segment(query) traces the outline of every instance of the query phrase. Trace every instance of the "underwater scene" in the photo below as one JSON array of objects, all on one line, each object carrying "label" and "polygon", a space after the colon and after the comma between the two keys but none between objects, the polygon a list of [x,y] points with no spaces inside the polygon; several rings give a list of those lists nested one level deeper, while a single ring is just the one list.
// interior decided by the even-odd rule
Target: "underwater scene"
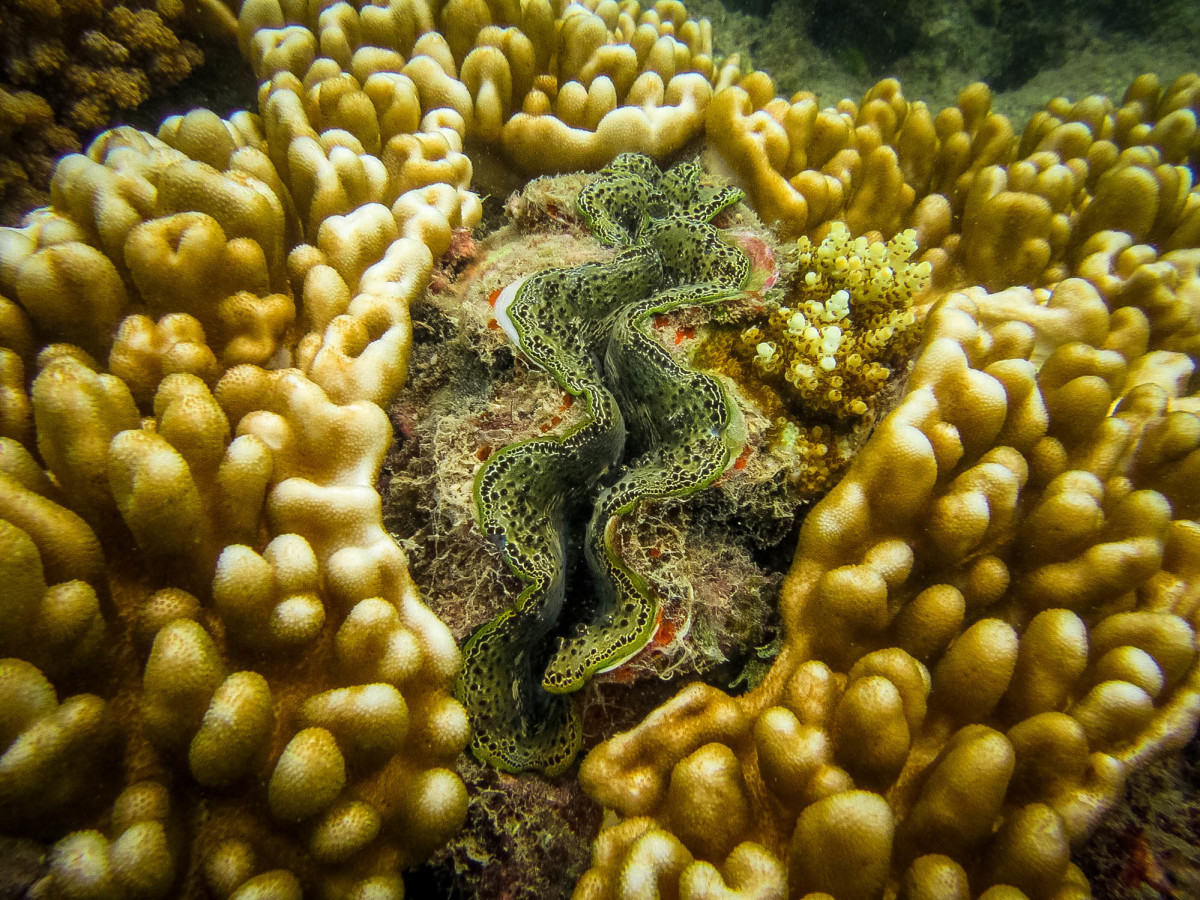
[{"label": "underwater scene", "polygon": [[0,0],[0,900],[1161,900],[1200,896],[1200,1],[1157,0]]}]

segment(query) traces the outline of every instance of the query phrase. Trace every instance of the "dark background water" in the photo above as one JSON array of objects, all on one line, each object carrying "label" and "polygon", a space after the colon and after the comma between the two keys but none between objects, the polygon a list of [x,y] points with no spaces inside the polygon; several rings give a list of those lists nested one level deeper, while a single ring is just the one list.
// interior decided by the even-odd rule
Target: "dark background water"
[{"label": "dark background water", "polygon": [[1157,72],[1165,81],[1200,67],[1200,4],[1194,0],[1062,0],[723,0],[687,0],[688,10],[712,19],[717,52],[747,54],[755,66],[770,71],[784,95],[808,89],[829,105],[844,97],[857,98],[880,77],[899,76],[906,96],[938,108],[951,104],[961,87],[973,81],[986,81],[996,92],[996,108],[1014,118],[1017,126],[1049,99],[1060,95],[1076,99],[1101,92],[1118,100],[1131,79],[1147,71]]}]

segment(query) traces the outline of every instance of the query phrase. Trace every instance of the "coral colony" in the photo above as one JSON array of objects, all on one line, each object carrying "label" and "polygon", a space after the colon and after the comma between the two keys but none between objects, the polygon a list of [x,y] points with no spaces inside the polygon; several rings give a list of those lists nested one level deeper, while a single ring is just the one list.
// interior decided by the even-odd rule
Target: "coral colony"
[{"label": "coral colony", "polygon": [[[673,1],[244,2],[235,35],[259,82],[258,112],[172,116],[153,134],[120,126],[56,164],[48,204],[0,236],[0,818],[13,873],[39,897],[402,898],[405,874],[473,829],[484,777],[512,792],[536,782],[598,812],[574,897],[1090,898],[1092,889],[1069,857],[1121,795],[1128,776],[1195,734],[1200,684],[1200,407],[1194,374],[1200,339],[1199,76],[1136,79],[1121,99],[1054,100],[1018,132],[977,83],[940,113],[905,98],[894,79],[826,109],[810,93],[779,98],[770,77],[714,55],[711,28]],[[475,277],[486,240],[478,179],[520,185],[531,175],[555,175],[538,219],[508,225],[574,244],[580,258],[525,257],[475,334],[466,303],[444,330],[510,355],[488,371],[485,398],[525,384],[535,401],[437,483],[469,508],[463,533],[516,588],[451,636],[452,599],[413,581],[409,557],[386,528],[380,473],[405,401],[417,311]],[[776,640],[749,688],[684,677],[640,719],[587,739],[578,699],[649,652],[705,639],[679,625],[661,588],[690,556],[687,545],[640,541],[637,529],[670,514],[700,530],[722,497],[739,529],[762,529],[764,483],[800,527],[779,566]],[[730,604],[729,577],[697,579],[696,594]],[[567,880],[524,871],[537,896],[563,895]]]}]

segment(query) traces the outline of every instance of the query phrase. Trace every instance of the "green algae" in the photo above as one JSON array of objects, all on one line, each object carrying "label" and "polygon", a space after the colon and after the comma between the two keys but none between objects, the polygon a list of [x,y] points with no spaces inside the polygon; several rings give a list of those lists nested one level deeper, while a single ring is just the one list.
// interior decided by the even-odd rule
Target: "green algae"
[{"label": "green algae", "polygon": [[[497,314],[523,353],[584,407],[578,422],[555,433],[501,447],[477,472],[474,490],[477,523],[524,585],[510,607],[467,638],[456,693],[473,720],[472,750],[481,760],[509,772],[540,770],[553,775],[569,767],[581,744],[580,714],[572,697],[594,673],[619,665],[647,644],[658,625],[658,603],[644,576],[623,561],[617,540],[619,521],[646,500],[684,497],[712,483],[737,456],[744,438],[740,414],[718,380],[680,365],[649,329],[655,317],[680,308],[724,301],[740,293],[750,276],[750,260],[709,222],[742,197],[739,191],[701,185],[699,166],[685,163],[663,175],[649,159],[627,153],[611,163],[577,198],[578,211],[601,243],[622,248],[611,261],[542,271],[508,289],[497,304]],[[639,457],[597,495],[582,546],[598,597],[588,621],[559,646],[544,669],[538,665],[568,597],[568,523],[606,473],[617,470],[627,442],[640,451]]]}]

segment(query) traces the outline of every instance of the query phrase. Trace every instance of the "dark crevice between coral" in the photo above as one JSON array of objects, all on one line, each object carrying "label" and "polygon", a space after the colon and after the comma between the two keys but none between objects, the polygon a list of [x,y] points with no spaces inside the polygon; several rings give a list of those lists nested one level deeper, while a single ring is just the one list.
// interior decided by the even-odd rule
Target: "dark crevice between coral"
[{"label": "dark crevice between coral", "polygon": [[249,65],[242,57],[235,43],[214,39],[194,39],[204,53],[204,62],[186,79],[169,89],[153,95],[135,109],[118,111],[109,127],[129,125],[155,134],[164,119],[173,115],[182,115],[196,108],[206,108],[225,118],[240,110],[257,112],[257,82]]}]

